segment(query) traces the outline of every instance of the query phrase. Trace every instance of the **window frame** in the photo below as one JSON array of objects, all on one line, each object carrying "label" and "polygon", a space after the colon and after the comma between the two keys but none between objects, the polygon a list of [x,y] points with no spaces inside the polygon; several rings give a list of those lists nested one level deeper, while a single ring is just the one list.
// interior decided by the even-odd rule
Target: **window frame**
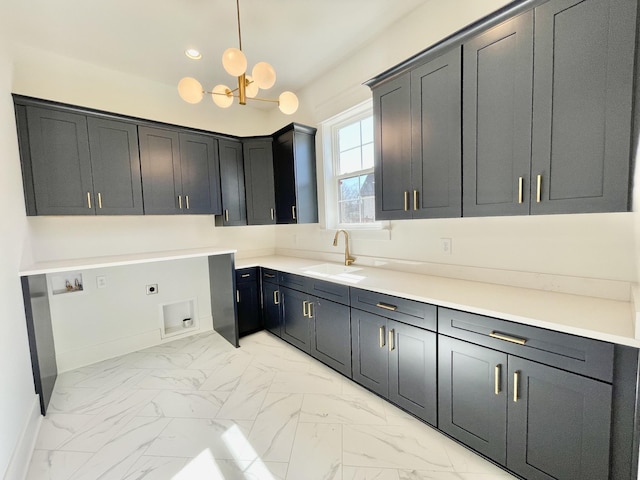
[{"label": "window frame", "polygon": [[369,223],[340,223],[340,200],[339,183],[342,179],[375,173],[375,166],[366,169],[358,170],[343,174],[338,174],[339,170],[339,129],[373,116],[373,104],[371,98],[329,119],[322,123],[324,162],[325,210],[325,228],[330,229],[367,230],[379,230],[388,228],[389,222],[377,220]]}]

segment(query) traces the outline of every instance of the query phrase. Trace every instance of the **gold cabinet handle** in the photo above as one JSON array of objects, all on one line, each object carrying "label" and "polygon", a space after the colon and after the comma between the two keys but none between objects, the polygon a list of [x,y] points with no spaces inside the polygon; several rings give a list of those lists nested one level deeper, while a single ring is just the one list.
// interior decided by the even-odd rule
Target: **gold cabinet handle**
[{"label": "gold cabinet handle", "polygon": [[495,395],[499,395],[501,390],[500,380],[501,374],[501,364],[499,364],[495,366],[494,379],[494,389]]},{"label": "gold cabinet handle", "polygon": [[394,329],[390,329],[388,333],[389,352],[393,351],[395,348],[395,331]]},{"label": "gold cabinet handle", "polygon": [[229,220],[229,213],[228,209],[225,209],[225,221],[228,222]]},{"label": "gold cabinet handle", "polygon": [[185,196],[186,204],[186,209],[190,209],[189,196],[187,195]]},{"label": "gold cabinet handle", "polygon": [[414,211],[417,211],[418,209],[418,192],[419,191],[415,190],[413,192],[413,205]]},{"label": "gold cabinet handle", "polygon": [[519,384],[520,372],[515,370],[514,375],[514,394],[513,401],[516,402],[518,401],[518,396]]},{"label": "gold cabinet handle", "polygon": [[379,329],[379,346],[380,348],[384,348],[385,344],[385,326],[380,326]]},{"label": "gold cabinet handle", "polygon": [[274,208],[271,208],[270,211],[271,216],[271,220],[274,220],[275,219],[275,215]]},{"label": "gold cabinet handle", "polygon": [[404,193],[404,211],[408,211],[409,210],[409,206],[408,204],[409,202],[408,197],[409,193],[410,192],[406,191]]},{"label": "gold cabinet handle", "polygon": [[182,209],[182,195],[180,195],[178,196],[179,204],[179,209]]},{"label": "gold cabinet handle", "polygon": [[280,302],[279,297],[279,291],[277,290],[276,289],[273,293],[273,300],[275,305],[279,305]]},{"label": "gold cabinet handle", "polygon": [[375,305],[378,307],[387,310],[391,311],[395,311],[397,310],[397,306],[387,304],[380,302]]},{"label": "gold cabinet handle", "polygon": [[523,203],[523,188],[524,178],[521,176],[518,181],[518,203],[521,204]]},{"label": "gold cabinet handle", "polygon": [[494,331],[492,331],[489,335],[490,337],[513,343],[515,343],[519,345],[525,345],[527,340],[502,334],[498,332]]},{"label": "gold cabinet handle", "polygon": [[313,317],[313,307],[314,303],[313,302],[309,302],[308,307],[308,318],[312,319]]},{"label": "gold cabinet handle", "polygon": [[537,192],[536,199],[537,203],[540,203],[541,201],[541,197],[542,179],[542,175],[540,174],[541,175],[537,175]]},{"label": "gold cabinet handle", "polygon": [[101,194],[102,193],[98,192],[98,203],[99,209],[102,209],[103,208],[102,203],[102,199]]},{"label": "gold cabinet handle", "polygon": [[90,192],[87,192],[87,198],[88,208],[90,209],[92,208],[91,201],[91,197]]},{"label": "gold cabinet handle", "polygon": [[275,278],[275,275],[266,273],[263,275],[267,278]]},{"label": "gold cabinet handle", "polygon": [[308,316],[308,313],[307,309],[309,302],[307,301],[303,301],[303,316],[306,317]]},{"label": "gold cabinet handle", "polygon": [[243,274],[242,273],[241,278],[246,278],[250,277],[250,273],[245,273],[247,274]]},{"label": "gold cabinet handle", "polygon": [[236,290],[236,297],[237,303],[240,303],[240,295],[239,290]]},{"label": "gold cabinet handle", "polygon": [[294,220],[298,219],[296,217],[296,207],[294,206],[292,206],[292,216],[293,220]]}]

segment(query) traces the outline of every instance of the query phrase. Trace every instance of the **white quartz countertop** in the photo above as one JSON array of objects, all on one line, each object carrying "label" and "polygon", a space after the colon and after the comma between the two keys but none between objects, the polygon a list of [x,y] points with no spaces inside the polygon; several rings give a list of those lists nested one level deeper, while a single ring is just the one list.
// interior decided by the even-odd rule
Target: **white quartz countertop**
[{"label": "white quartz countertop", "polygon": [[236,249],[216,248],[200,248],[198,249],[190,249],[154,252],[85,258],[40,262],[27,266],[23,266],[19,272],[21,276],[62,272],[73,270],[80,270],[128,265],[175,260],[207,256],[229,254],[236,254]]},{"label": "white quartz countertop", "polygon": [[373,291],[420,301],[440,306],[488,316],[609,342],[640,348],[640,341],[635,334],[635,308],[632,302],[621,301],[478,282],[395,271],[372,267],[352,265],[360,269],[351,272],[346,276],[339,275],[331,277],[308,273],[309,267],[325,263],[318,260],[279,256],[269,256],[236,260],[236,268],[259,266],[320,279]]}]

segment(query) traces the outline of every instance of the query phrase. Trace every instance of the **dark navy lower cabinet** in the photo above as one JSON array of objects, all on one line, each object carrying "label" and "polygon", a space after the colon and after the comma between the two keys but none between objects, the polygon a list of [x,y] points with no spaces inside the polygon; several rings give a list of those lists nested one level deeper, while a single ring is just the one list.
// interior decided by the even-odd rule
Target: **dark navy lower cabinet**
[{"label": "dark navy lower cabinet", "polygon": [[310,351],[311,355],[346,376],[351,378],[352,374],[350,331],[350,310],[349,306],[323,299],[316,298],[307,305],[308,315],[311,321],[311,334]]},{"label": "dark navy lower cabinet", "polygon": [[432,425],[437,425],[436,333],[352,308],[351,314],[352,334],[353,379],[362,385],[406,410]]},{"label": "dark navy lower cabinet", "polygon": [[[458,339],[440,335],[438,364],[439,374],[439,428],[463,443],[528,480],[592,480],[609,478],[612,416],[612,385],[608,383]],[[563,334],[537,329],[546,333],[549,346],[553,344],[554,336]],[[439,321],[450,321],[451,311],[444,309]],[[525,342],[520,353],[526,356],[528,347]],[[489,326],[494,319],[484,317]],[[528,338],[518,339],[527,342]]]},{"label": "dark navy lower cabinet", "polygon": [[285,287],[280,287],[280,300],[282,303],[282,338],[293,345],[309,354],[310,352],[310,330],[308,314],[308,301],[306,293],[295,290]]},{"label": "dark navy lower cabinet", "polygon": [[516,357],[509,356],[509,399],[507,411],[507,468],[530,480],[552,480],[557,479],[596,480],[609,478],[610,435],[612,396],[612,386],[608,384]]},{"label": "dark navy lower cabinet", "polygon": [[262,287],[263,317],[264,325],[265,329],[278,336],[281,337],[282,321],[280,302],[280,293],[278,284],[266,282],[263,282]]},{"label": "dark navy lower cabinet", "polygon": [[383,397],[388,397],[388,369],[389,361],[386,346],[386,338],[387,319],[383,317],[358,310],[352,308],[351,319],[353,367],[353,380]]},{"label": "dark navy lower cabinet", "polygon": [[253,267],[236,270],[236,296],[238,316],[238,326],[239,336],[243,336],[258,331],[262,329],[262,312],[260,306],[260,298],[259,281],[256,267]]}]

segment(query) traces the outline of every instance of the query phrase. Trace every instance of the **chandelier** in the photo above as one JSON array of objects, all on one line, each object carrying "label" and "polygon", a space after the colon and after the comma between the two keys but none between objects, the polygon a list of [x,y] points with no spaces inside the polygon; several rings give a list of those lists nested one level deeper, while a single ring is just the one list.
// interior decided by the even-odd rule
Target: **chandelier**
[{"label": "chandelier", "polygon": [[233,99],[237,97],[239,105],[246,105],[247,99],[265,102],[277,103],[282,112],[289,115],[295,113],[299,104],[297,96],[289,91],[282,92],[277,99],[261,98],[257,96],[260,89],[267,90],[275,84],[276,74],[272,66],[266,62],[259,62],[253,67],[251,75],[247,75],[247,60],[242,50],[242,44],[240,22],[239,0],[236,0],[239,48],[229,48],[223,52],[222,61],[224,69],[231,75],[237,78],[237,88],[233,89],[223,84],[216,85],[212,91],[205,91],[199,81],[191,77],[183,77],[178,84],[178,91],[181,98],[188,103],[195,104],[200,102],[206,93],[211,95],[214,103],[221,108],[227,108],[232,105]]}]

